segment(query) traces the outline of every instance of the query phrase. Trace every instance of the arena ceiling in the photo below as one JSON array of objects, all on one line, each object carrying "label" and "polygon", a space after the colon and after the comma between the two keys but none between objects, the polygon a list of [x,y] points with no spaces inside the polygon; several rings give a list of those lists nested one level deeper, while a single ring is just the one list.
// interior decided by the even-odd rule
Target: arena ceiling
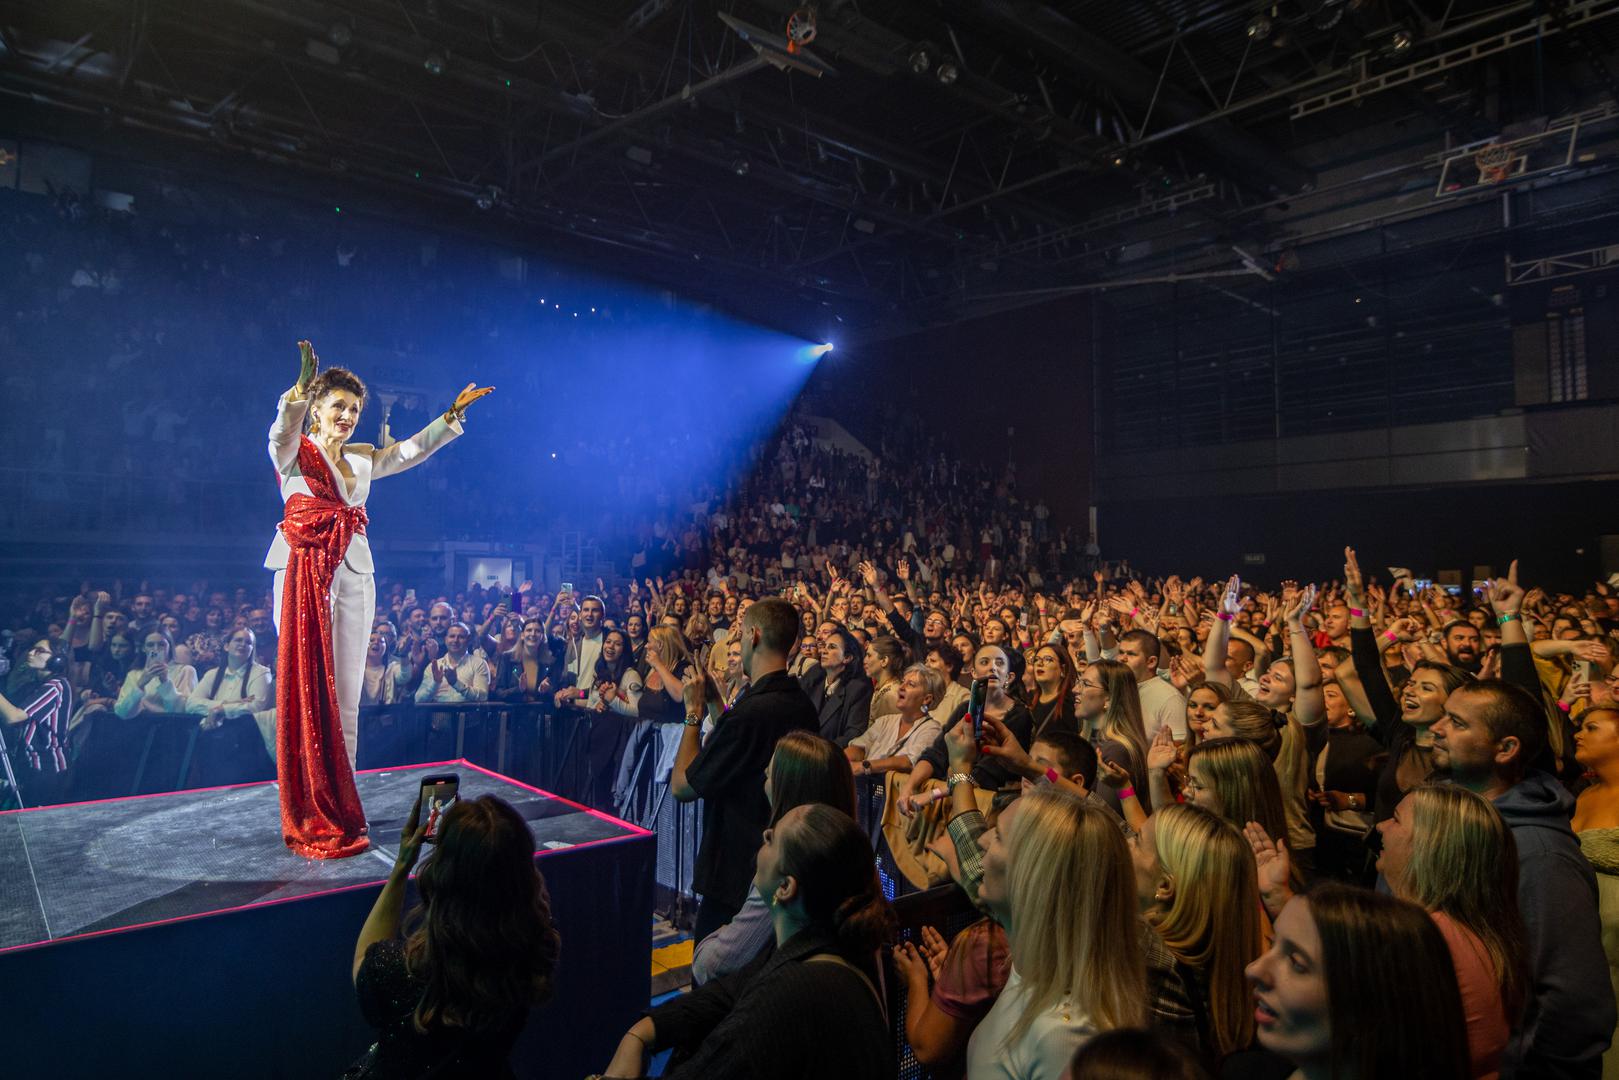
[{"label": "arena ceiling", "polygon": [[[805,330],[837,321],[852,335],[880,336],[1068,292],[1195,276],[1219,284],[1283,272],[1297,247],[1399,215],[1438,214],[1493,192],[1435,188],[1449,150],[1486,139],[1511,140],[1582,127],[1584,152],[1542,172],[1538,158],[1525,183],[1608,168],[1599,147],[1614,125],[1619,0],[1046,0],[822,0],[535,0],[12,0],[0,16],[0,93],[22,134],[99,142],[189,142],[202,157],[401,194],[443,216]],[[790,49],[786,39],[813,22],[814,39]]]}]

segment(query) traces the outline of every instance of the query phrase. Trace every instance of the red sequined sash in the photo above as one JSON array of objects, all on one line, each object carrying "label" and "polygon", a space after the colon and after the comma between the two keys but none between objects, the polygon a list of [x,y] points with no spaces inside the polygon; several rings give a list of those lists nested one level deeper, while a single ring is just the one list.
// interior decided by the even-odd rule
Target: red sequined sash
[{"label": "red sequined sash", "polygon": [[302,438],[297,462],[312,494],[293,494],[286,502],[281,532],[290,549],[284,580],[277,664],[277,766],[284,840],[290,849],[309,858],[337,858],[355,854],[367,848],[366,822],[347,755],[334,680],[332,611],[330,592],[333,578],[355,533],[364,533],[368,518],[364,508],[351,506],[340,497],[337,478],[312,439]]}]

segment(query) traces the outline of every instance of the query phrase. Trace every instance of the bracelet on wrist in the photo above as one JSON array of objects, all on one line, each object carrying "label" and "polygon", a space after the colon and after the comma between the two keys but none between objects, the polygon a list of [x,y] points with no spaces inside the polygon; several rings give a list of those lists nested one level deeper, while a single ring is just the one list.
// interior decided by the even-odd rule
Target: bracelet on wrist
[{"label": "bracelet on wrist", "polygon": [[1233,621],[1233,615],[1224,611],[1216,613],[1216,618],[1220,620],[1228,623]]},{"label": "bracelet on wrist", "polygon": [[1364,610],[1356,607],[1349,607],[1349,614],[1353,617],[1365,617],[1366,613]]},{"label": "bracelet on wrist", "polygon": [[1135,797],[1136,793],[1133,786],[1128,785],[1119,789],[1118,793],[1118,797],[1121,803],[1126,800]]},{"label": "bracelet on wrist", "polygon": [[1129,613],[1131,617],[1135,617],[1138,613],[1140,609],[1137,607],[1133,607]]},{"label": "bracelet on wrist", "polygon": [[1392,644],[1398,644],[1399,640],[1398,636],[1394,631],[1390,630],[1385,632],[1381,635]]},{"label": "bracelet on wrist", "polygon": [[1521,615],[1515,611],[1511,613],[1503,613],[1497,616],[1498,625],[1503,626],[1512,621],[1521,621]]},{"label": "bracelet on wrist", "polygon": [[1046,783],[1055,784],[1061,779],[1061,773],[1054,767],[1048,767],[1043,775],[1043,779]]}]

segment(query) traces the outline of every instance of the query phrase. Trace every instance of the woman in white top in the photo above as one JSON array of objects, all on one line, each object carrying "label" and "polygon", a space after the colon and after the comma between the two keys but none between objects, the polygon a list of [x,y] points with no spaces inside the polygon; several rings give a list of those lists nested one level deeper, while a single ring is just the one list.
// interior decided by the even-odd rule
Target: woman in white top
[{"label": "woman in white top", "polygon": [[274,675],[267,666],[253,662],[257,638],[251,629],[244,627],[233,631],[225,645],[225,663],[213,669],[197,680],[186,701],[185,711],[202,717],[200,727],[204,730],[217,729],[225,719],[251,715],[270,706]]},{"label": "woman in white top", "polygon": [[145,713],[184,713],[188,697],[196,683],[196,672],[191,666],[172,663],[173,645],[169,637],[160,630],[154,629],[143,635],[142,646],[146,661],[144,666],[128,672],[113,708],[118,716],[128,718]]},{"label": "woman in white top", "polygon": [[271,776],[271,761],[261,749],[261,733],[255,718],[258,713],[273,709],[274,675],[268,667],[254,661],[257,637],[249,627],[236,628],[226,641],[224,663],[208,671],[197,681],[186,702],[186,711],[199,717],[200,733],[192,748],[191,768],[184,782],[189,787],[236,784],[264,780]]},{"label": "woman in white top", "polygon": [[844,753],[859,775],[866,776],[892,771],[909,771],[917,759],[938,738],[940,723],[930,715],[930,711],[943,694],[944,678],[939,672],[921,663],[908,667],[899,681],[895,700],[897,711],[877,718],[863,733],[851,740]]},{"label": "woman in white top", "polygon": [[631,648],[628,636],[623,630],[608,630],[603,637],[600,656],[596,666],[596,676],[586,702],[586,708],[598,713],[610,711],[633,719],[638,716],[638,704],[644,687],[641,678],[631,662]]},{"label": "woman in white top", "polygon": [[1013,801],[978,839],[984,865],[979,900],[1006,932],[1011,960],[1010,976],[995,1004],[975,1030],[968,1044],[968,1080],[1060,1080],[1076,1050],[1101,1031],[1144,1025],[1147,1018],[1147,982],[1131,859],[1122,834],[1109,813],[1055,787],[1042,786]]}]

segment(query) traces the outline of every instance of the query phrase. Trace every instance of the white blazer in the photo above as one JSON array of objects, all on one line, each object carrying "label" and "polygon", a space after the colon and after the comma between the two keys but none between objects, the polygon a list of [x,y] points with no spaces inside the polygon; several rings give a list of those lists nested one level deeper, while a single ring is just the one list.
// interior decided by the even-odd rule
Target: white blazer
[{"label": "white blazer", "polygon": [[[346,497],[350,506],[365,506],[372,480],[395,474],[419,464],[443,445],[464,433],[460,422],[447,422],[441,414],[415,436],[380,449],[367,444],[351,443],[344,446],[343,455],[354,474],[353,492]],[[309,400],[289,401],[290,389],[279,398],[276,418],[269,431],[268,451],[280,477],[281,495],[284,502],[295,494],[313,495],[297,461]],[[344,564],[355,573],[375,573],[369,542],[363,533],[355,533],[345,554]],[[291,551],[278,526],[263,565],[269,570],[285,570]],[[324,450],[316,445],[332,472],[340,499],[344,495],[346,482]]]}]

